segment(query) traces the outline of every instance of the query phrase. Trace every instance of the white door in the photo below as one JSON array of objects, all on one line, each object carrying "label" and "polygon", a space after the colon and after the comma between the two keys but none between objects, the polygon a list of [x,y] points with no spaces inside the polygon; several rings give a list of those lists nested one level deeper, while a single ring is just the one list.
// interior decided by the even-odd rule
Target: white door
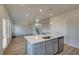
[{"label": "white door", "polygon": [[3,53],[2,48],[2,19],[0,17],[0,55],[4,54]]},{"label": "white door", "polygon": [[6,19],[3,19],[3,49],[5,49],[7,45],[7,23]]}]

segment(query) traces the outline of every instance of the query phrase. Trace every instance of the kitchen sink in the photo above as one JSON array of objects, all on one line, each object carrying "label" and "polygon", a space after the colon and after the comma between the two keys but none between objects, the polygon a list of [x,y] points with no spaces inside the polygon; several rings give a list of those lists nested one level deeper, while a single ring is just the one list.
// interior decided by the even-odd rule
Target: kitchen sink
[{"label": "kitchen sink", "polygon": [[49,39],[51,37],[49,36],[46,36],[41,38],[45,39]]}]

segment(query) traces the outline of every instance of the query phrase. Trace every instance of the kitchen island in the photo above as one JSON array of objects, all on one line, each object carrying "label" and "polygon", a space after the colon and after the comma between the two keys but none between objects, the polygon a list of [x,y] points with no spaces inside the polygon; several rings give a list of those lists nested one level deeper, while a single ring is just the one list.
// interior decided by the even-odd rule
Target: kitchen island
[{"label": "kitchen island", "polygon": [[27,43],[26,43],[25,47],[26,45],[26,54],[29,55],[53,55],[58,53],[59,52],[63,51],[64,45],[64,36],[55,36],[51,35],[47,34],[49,35],[38,35],[28,36],[24,36],[24,38],[25,38]]}]

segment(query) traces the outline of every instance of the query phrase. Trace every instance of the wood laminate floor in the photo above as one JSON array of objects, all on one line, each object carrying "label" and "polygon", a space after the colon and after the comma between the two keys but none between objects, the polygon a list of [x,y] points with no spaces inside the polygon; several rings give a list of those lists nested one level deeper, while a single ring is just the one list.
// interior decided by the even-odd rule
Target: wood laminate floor
[{"label": "wood laminate floor", "polygon": [[18,37],[13,39],[12,40],[9,45],[7,49],[4,51],[4,55],[24,55],[25,53],[25,39],[22,37]]},{"label": "wood laminate floor", "polygon": [[[4,51],[4,55],[24,55],[25,53],[25,42],[26,40],[22,37],[16,37],[18,38],[14,38],[9,45],[8,48]],[[79,55],[79,48],[75,48],[68,45],[64,44],[64,50],[60,53],[56,55]]]}]

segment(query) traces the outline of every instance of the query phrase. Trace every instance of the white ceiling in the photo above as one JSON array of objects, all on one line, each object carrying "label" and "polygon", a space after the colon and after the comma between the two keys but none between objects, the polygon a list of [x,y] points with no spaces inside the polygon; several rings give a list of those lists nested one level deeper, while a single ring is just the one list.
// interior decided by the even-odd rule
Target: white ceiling
[{"label": "white ceiling", "polygon": [[[17,5],[11,4],[12,5],[8,4],[10,5],[5,5],[7,8],[10,14],[15,22],[16,23],[20,22],[21,23],[30,23],[35,22],[35,20],[37,17],[37,15],[40,20],[41,20],[45,19],[50,18],[50,9],[52,8],[51,14],[52,12],[53,16],[56,16],[62,14],[66,12],[68,12],[72,10],[77,9],[79,8],[79,5],[76,4],[75,6],[75,4],[71,5],[66,5],[60,4],[62,5],[56,4],[31,4],[27,5],[29,4],[24,5],[20,4],[22,5],[18,4],[15,4]],[[44,10],[42,11],[44,12],[40,12],[40,9]],[[26,16],[26,14],[29,14],[29,16]]]}]

